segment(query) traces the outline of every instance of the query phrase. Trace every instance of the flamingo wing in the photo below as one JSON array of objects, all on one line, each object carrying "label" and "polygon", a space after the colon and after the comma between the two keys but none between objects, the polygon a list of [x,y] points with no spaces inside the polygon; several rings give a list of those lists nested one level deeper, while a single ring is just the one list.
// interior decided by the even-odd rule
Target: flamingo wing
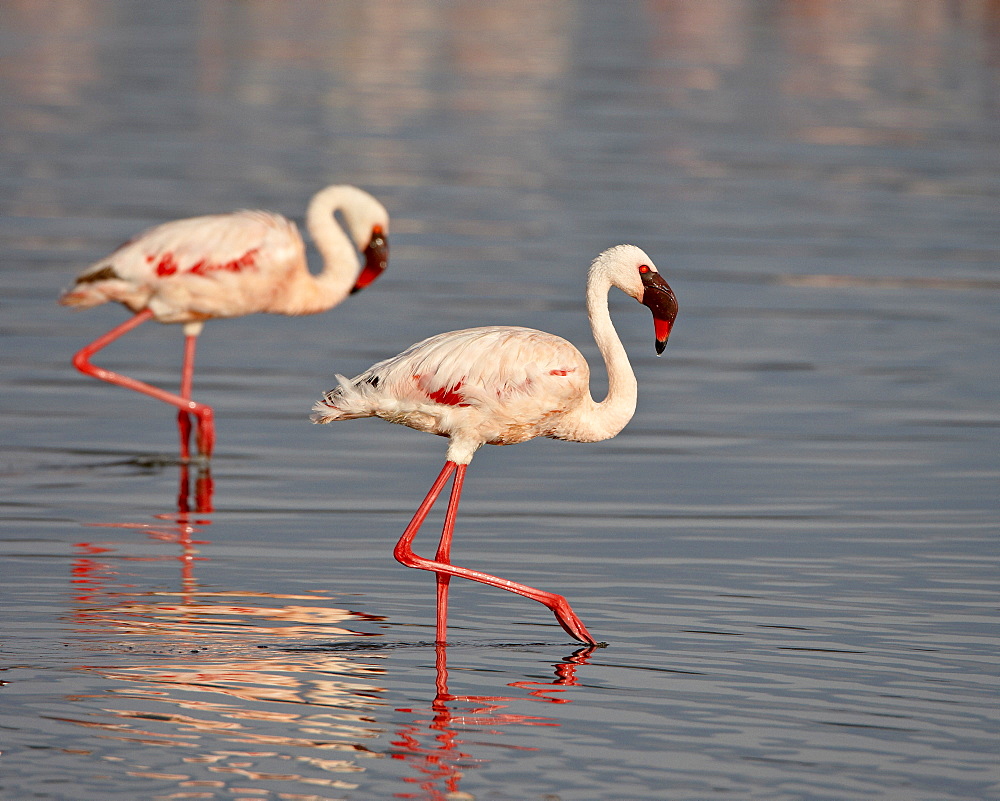
[{"label": "flamingo wing", "polygon": [[496,326],[463,330],[429,339],[399,357],[405,366],[405,370],[419,400],[441,404],[476,406],[500,415],[505,405],[531,398],[557,405],[574,394],[574,384],[580,369],[586,365],[576,348],[563,339],[544,332],[525,328]]},{"label": "flamingo wing", "polygon": [[[578,349],[562,338],[533,329],[497,326],[460,330],[432,337],[350,379],[341,379],[341,385],[315,406],[314,420],[321,422],[370,416],[376,416],[426,431],[450,436],[475,426],[482,432],[482,442],[517,441],[544,434],[545,421],[572,405],[589,386],[589,369]],[[516,430],[530,436],[512,433]]]},{"label": "flamingo wing", "polygon": [[238,281],[253,286],[253,294],[260,295],[260,284],[272,284],[293,269],[305,266],[304,245],[295,225],[280,215],[262,211],[242,211],[229,214],[211,215],[168,222],[146,230],[82,272],[73,287],[59,299],[62,304],[87,308],[109,301],[121,302],[135,311],[149,306],[163,322],[182,322],[216,316],[231,316],[258,310],[244,308],[247,304],[247,289],[239,290]]}]

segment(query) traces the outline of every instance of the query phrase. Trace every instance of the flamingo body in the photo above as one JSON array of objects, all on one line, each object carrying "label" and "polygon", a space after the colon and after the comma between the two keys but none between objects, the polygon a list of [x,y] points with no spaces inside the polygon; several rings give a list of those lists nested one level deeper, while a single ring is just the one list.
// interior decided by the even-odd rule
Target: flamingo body
[{"label": "flamingo body", "polygon": [[[582,355],[570,342],[546,332],[521,327],[491,326],[454,331],[428,338],[350,380],[338,376],[341,385],[316,406],[316,422],[373,416],[452,439],[451,459],[466,464],[481,444],[509,445],[541,436],[566,439],[568,433],[561,424],[567,411],[578,406],[589,393],[589,367]],[[468,453],[458,454],[459,445],[473,448]]]},{"label": "flamingo body", "polygon": [[[562,597],[453,565],[448,561],[451,537],[465,470],[477,449],[485,444],[509,445],[541,436],[590,443],[615,436],[635,414],[638,384],[609,316],[607,294],[613,285],[652,309],[658,353],[663,350],[677,313],[676,298],[647,255],[635,246],[623,245],[607,250],[593,261],[587,283],[587,307],[593,333],[608,370],[609,388],[607,397],[598,403],[590,396],[588,363],[574,345],[554,335],[528,328],[497,326],[466,329],[432,336],[349,380],[338,375],[339,386],[329,392],[313,407],[313,422],[324,423],[372,416],[450,438],[445,467],[397,545],[396,557],[405,564],[438,573],[438,640],[443,642],[448,577],[456,575],[496,586],[536,599],[550,607],[565,630],[584,642],[595,642]],[[455,473],[455,483],[436,560],[427,560],[413,554],[409,545],[451,473]]]},{"label": "flamingo body", "polygon": [[[80,273],[73,287],[61,296],[60,304],[86,309],[110,301],[120,302],[135,313],[148,308],[158,322],[186,323],[258,313],[297,315],[326,311],[341,302],[362,280],[366,286],[385,267],[388,214],[380,203],[362,190],[349,186],[331,186],[317,194],[310,203],[308,225],[326,264],[320,275],[309,273],[304,242],[294,222],[269,211],[247,210],[172,221],[150,228]],[[350,240],[332,218],[337,209],[343,211],[350,230]],[[365,254],[365,265],[360,264],[354,248]]]},{"label": "flamingo body", "polygon": [[[211,408],[190,400],[195,341],[207,319],[236,317],[254,313],[311,314],[328,310],[378,277],[387,265],[388,214],[382,204],[366,192],[351,186],[335,185],[319,191],[310,202],[306,224],[324,260],[324,269],[317,275],[308,270],[305,245],[296,225],[277,213],[249,210],[177,220],[152,227],[84,270],[58,301],[63,305],[86,309],[111,301],[121,303],[136,315],[77,353],[73,363],[86,374],[148,394],[181,409],[182,457],[187,457],[186,413],[194,413],[199,420],[199,450],[208,457],[214,438]],[[177,395],[92,365],[88,359],[97,351],[148,319],[183,325],[187,336],[181,393]],[[342,213],[346,233],[335,219],[336,212]]]},{"label": "flamingo body", "polygon": [[73,287],[60,298],[61,304],[85,309],[110,301],[119,302],[134,312],[149,308],[160,323],[190,323],[217,317],[234,317],[259,312],[294,313],[294,302],[306,263],[304,244],[295,224],[279,215],[261,211],[240,211],[229,214],[204,216],[165,223],[151,228],[82,272]]}]

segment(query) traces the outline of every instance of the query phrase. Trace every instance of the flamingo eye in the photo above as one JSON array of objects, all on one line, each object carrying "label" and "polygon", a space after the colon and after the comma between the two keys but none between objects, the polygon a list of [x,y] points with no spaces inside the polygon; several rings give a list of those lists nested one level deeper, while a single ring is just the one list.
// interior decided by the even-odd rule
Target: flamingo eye
[{"label": "flamingo eye", "polygon": [[640,274],[646,274],[650,272],[651,268],[647,265],[643,264],[638,267],[638,270]]}]

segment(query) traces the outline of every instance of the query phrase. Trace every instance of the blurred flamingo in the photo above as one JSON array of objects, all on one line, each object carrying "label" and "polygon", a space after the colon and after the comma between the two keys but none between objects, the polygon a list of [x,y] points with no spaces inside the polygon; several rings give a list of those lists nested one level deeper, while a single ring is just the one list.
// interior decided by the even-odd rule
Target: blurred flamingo
[{"label": "blurred flamingo", "polygon": [[[317,192],[308,206],[306,225],[325,263],[322,272],[315,276],[308,271],[304,242],[295,224],[277,213],[249,210],[177,220],[149,229],[83,271],[58,301],[63,305],[86,309],[110,301],[120,302],[136,314],[77,352],[72,361],[82,373],[147,394],[177,407],[182,459],[189,458],[190,413],[197,418],[196,449],[206,458],[210,457],[215,439],[213,408],[191,399],[196,342],[205,320],[261,313],[300,315],[324,312],[377,279],[388,263],[388,214],[380,202],[354,186],[334,185]],[[179,395],[91,364],[90,359],[97,351],[148,320],[183,324],[186,342]],[[334,216],[341,213],[347,235]]]},{"label": "blurred flamingo", "polygon": [[[526,596],[547,606],[570,635],[584,643],[596,643],[564,597],[450,563],[450,548],[465,472],[474,454],[484,444],[509,445],[541,436],[580,442],[595,442],[616,436],[635,414],[638,383],[610,317],[607,294],[614,286],[652,309],[657,353],[663,352],[677,313],[677,299],[648,256],[636,246],[620,245],[604,251],[593,262],[587,279],[586,304],[593,335],[606,367],[609,384],[606,399],[595,403],[589,389],[589,365],[575,346],[560,337],[528,328],[496,326],[453,331],[426,339],[350,380],[338,375],[339,385],[313,406],[313,422],[322,423],[373,416],[450,438],[445,465],[395,547],[394,557],[405,565],[437,573],[437,642],[446,640],[448,585],[451,576],[459,576]],[[438,550],[434,561],[414,554],[411,543],[451,474],[455,474]]]}]

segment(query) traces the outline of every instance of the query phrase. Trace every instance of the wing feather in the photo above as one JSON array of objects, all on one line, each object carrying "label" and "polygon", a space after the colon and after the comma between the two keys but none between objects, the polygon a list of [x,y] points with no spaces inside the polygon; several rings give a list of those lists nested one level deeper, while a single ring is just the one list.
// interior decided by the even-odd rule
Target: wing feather
[{"label": "wing feather", "polygon": [[[268,296],[261,288],[274,285],[289,272],[305,266],[304,245],[295,224],[278,214],[254,210],[176,220],[148,229],[83,271],[76,280],[76,284],[61,297],[60,303],[84,308],[115,300],[135,310],[151,305],[162,321],[175,322],[214,316],[231,316],[257,310],[252,307]],[[243,281],[236,281],[237,274],[242,274]],[[183,282],[170,281],[175,278],[184,278]]]},{"label": "wing feather", "polygon": [[[409,416],[418,416],[421,430],[448,428],[446,418],[463,410],[476,411],[499,426],[536,422],[565,409],[589,388],[589,369],[583,357],[573,345],[558,336],[527,328],[494,326],[461,330],[438,335],[418,343],[349,380],[340,378],[341,384],[316,405],[316,420],[323,422],[351,417],[378,416],[412,426]],[[433,426],[427,422],[427,415],[437,421]]]}]

